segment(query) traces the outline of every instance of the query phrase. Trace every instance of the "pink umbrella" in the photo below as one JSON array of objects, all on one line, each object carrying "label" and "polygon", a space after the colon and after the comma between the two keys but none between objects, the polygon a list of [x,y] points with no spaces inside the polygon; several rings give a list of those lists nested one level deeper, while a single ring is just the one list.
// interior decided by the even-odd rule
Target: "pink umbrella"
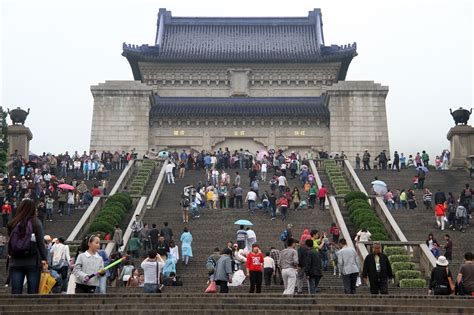
[{"label": "pink umbrella", "polygon": [[260,151],[257,156],[256,160],[259,161],[263,160],[264,156],[267,156],[268,158],[269,155],[267,151]]},{"label": "pink umbrella", "polygon": [[75,190],[75,187],[71,185],[67,184],[61,184],[57,186],[61,189],[68,190]]}]

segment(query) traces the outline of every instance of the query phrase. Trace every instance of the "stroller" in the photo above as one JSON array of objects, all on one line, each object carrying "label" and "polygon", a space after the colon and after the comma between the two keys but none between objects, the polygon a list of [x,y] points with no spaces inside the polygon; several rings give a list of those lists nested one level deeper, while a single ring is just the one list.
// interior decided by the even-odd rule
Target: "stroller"
[{"label": "stroller", "polygon": [[192,219],[196,219],[200,217],[199,207],[198,206],[196,202],[191,202],[189,209]]}]

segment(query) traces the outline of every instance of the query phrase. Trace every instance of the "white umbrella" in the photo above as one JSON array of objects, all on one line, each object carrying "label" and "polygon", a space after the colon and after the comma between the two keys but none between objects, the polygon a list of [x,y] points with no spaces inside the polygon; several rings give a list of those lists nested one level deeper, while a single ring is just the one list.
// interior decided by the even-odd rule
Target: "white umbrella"
[{"label": "white umbrella", "polygon": [[376,180],[370,183],[373,185],[378,185],[382,186],[387,187],[387,184],[384,182],[380,180]]},{"label": "white umbrella", "polygon": [[379,196],[384,196],[387,192],[388,190],[386,186],[378,185],[373,185],[373,189],[375,193]]}]

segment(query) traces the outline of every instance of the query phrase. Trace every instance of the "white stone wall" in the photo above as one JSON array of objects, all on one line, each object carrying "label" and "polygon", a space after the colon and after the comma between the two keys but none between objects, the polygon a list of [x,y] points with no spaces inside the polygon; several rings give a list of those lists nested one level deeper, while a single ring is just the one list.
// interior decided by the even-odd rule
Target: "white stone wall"
[{"label": "white stone wall", "polygon": [[387,120],[385,99],[389,90],[387,86],[382,86],[372,81],[342,81],[328,88],[327,93],[327,98],[330,115],[330,152],[337,152],[344,151],[353,164],[355,160],[356,153],[362,154],[366,148],[374,159],[382,150],[387,150],[387,156],[390,156]]},{"label": "white stone wall", "polygon": [[144,154],[148,149],[149,121],[150,97],[152,94],[152,89],[148,86],[138,81],[107,81],[91,87],[91,91],[94,98],[93,114],[91,136],[90,149],[99,151],[106,150],[114,151],[117,150],[129,150],[135,148],[140,155]]}]

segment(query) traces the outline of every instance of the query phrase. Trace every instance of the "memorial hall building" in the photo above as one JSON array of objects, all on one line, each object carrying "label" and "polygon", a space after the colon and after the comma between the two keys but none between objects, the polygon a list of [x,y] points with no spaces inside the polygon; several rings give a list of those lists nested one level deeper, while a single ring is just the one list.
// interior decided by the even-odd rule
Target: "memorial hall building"
[{"label": "memorial hall building", "polygon": [[123,55],[129,62],[133,75],[133,81],[106,81],[90,87],[94,100],[90,150],[128,150],[135,148],[141,154],[152,148],[156,150],[214,150],[227,147],[232,151],[242,148],[253,152],[264,149],[282,149],[286,151],[313,151],[345,152],[350,158],[366,149],[375,154],[389,147],[385,99],[389,88],[372,81],[346,81],[350,63],[357,54],[357,44],[339,45],[327,44],[324,37],[321,10],[316,8],[305,17],[175,17],[167,9],[159,9],[156,36],[154,45],[139,45],[123,44]]}]

